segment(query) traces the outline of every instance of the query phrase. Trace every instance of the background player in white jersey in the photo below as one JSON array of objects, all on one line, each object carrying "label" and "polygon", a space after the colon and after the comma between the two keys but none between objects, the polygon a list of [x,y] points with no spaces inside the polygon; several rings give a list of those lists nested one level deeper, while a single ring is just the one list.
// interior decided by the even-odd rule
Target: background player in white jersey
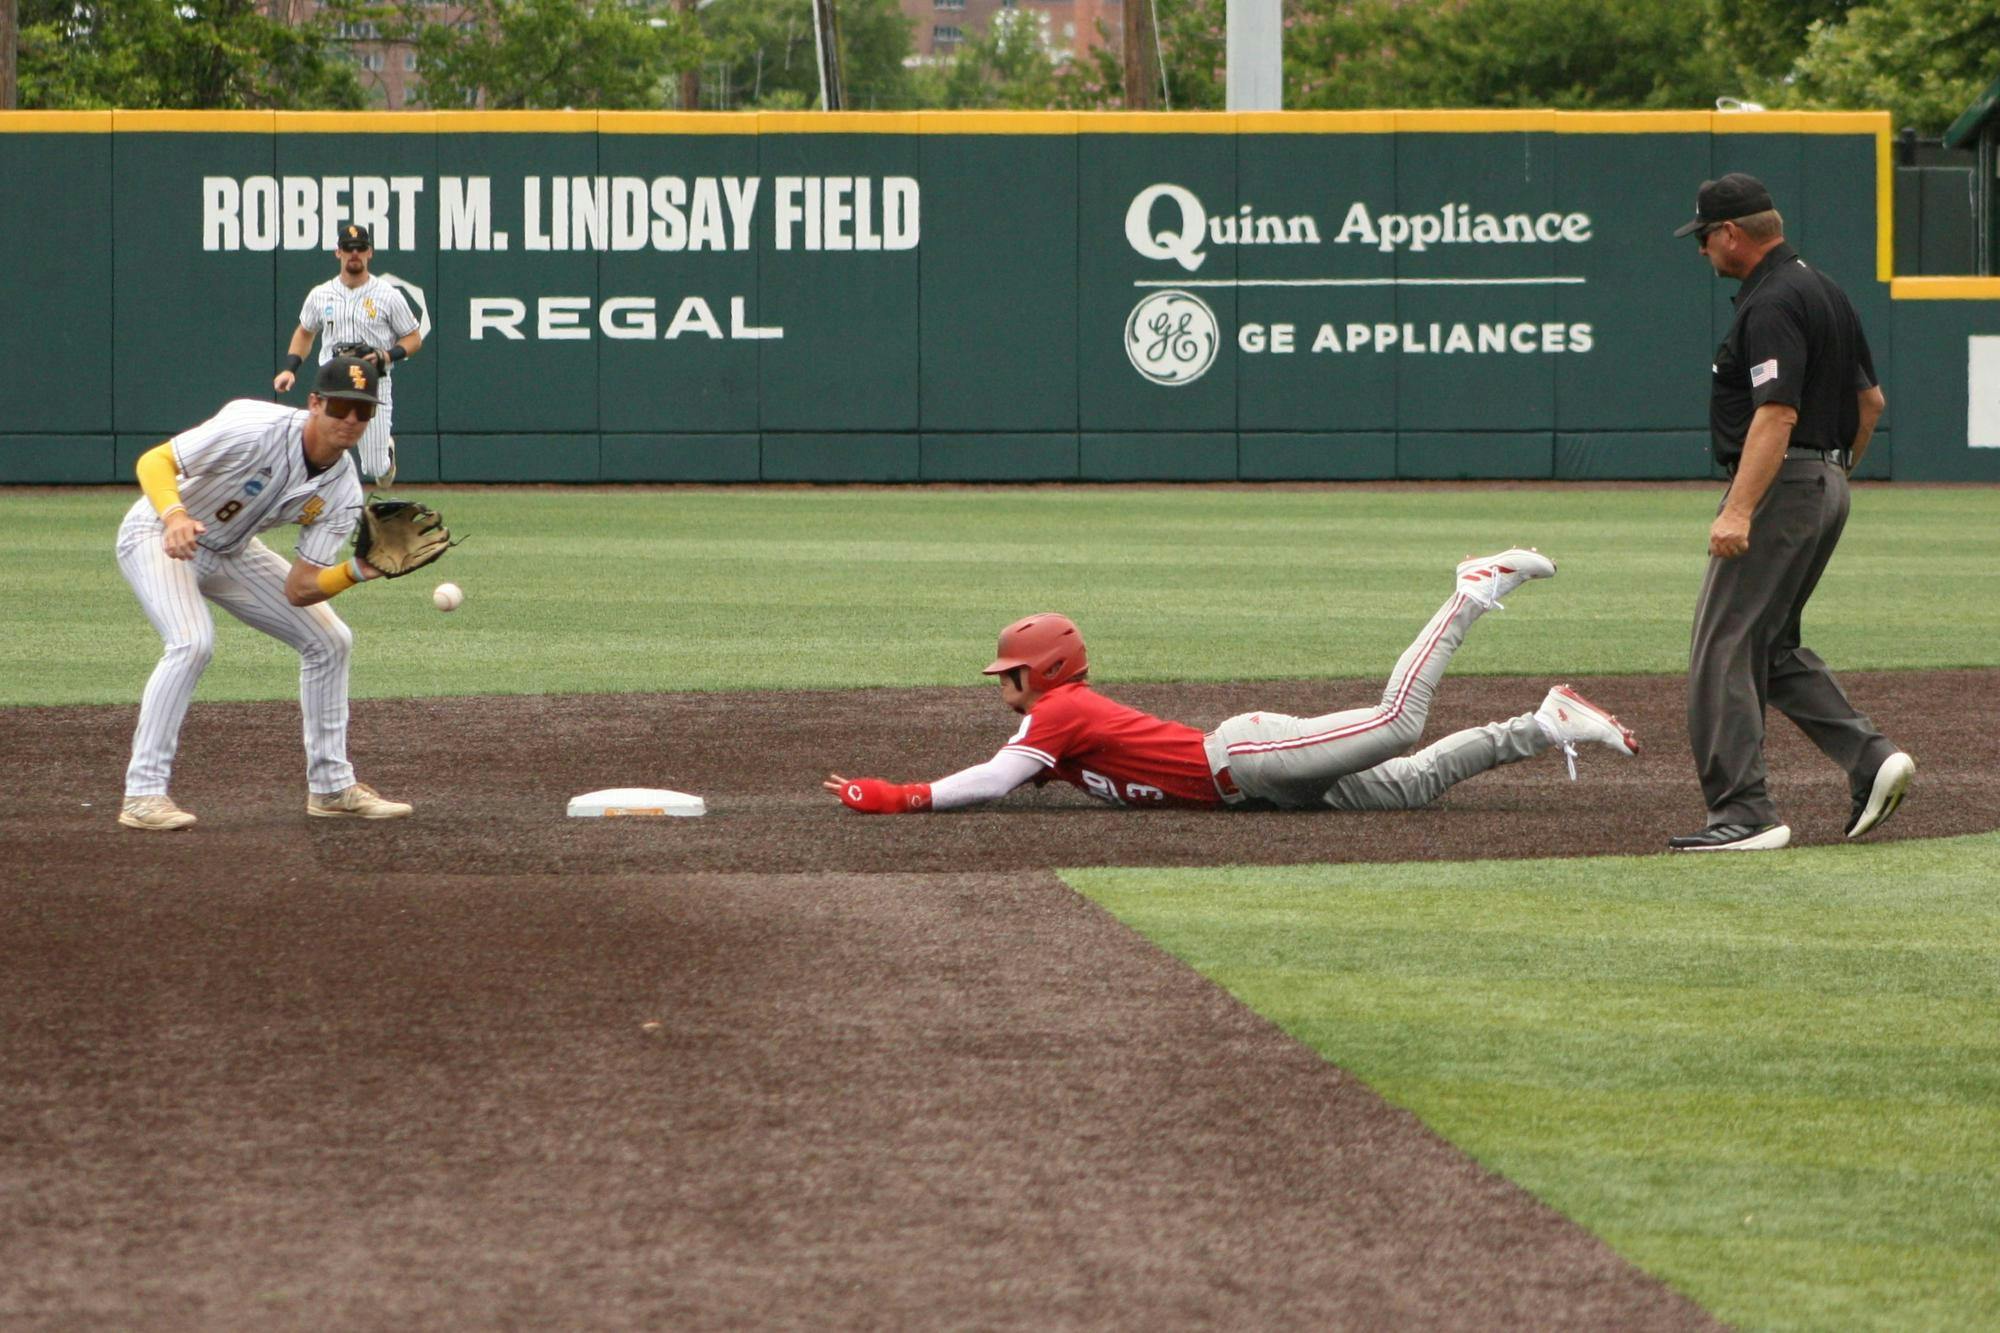
[{"label": "background player in white jersey", "polygon": [[[144,495],[130,508],[117,535],[117,563],[166,646],[143,694],[119,823],[143,830],[176,830],[196,822],[167,795],[178,736],[197,682],[214,652],[214,625],[208,602],[299,650],[310,815],[377,819],[407,816],[412,806],[387,800],[356,779],[346,753],[351,632],[325,602],[377,572],[360,558],[341,560],[338,554],[359,520],[363,493],[349,454],[377,407],[378,374],[371,363],[343,356],[320,367],[306,410],[244,398],[140,457],[136,470]],[[296,559],[290,562],[257,539],[260,532],[289,522],[301,525]]]},{"label": "background player in white jersey", "polygon": [[305,299],[285,356],[285,366],[273,379],[273,388],[282,393],[291,390],[304,357],[318,337],[322,364],[358,345],[372,349],[369,356],[381,373],[379,409],[355,449],[364,481],[385,490],[393,481],[395,471],[391,365],[415,353],[423,344],[422,322],[399,287],[385,277],[371,274],[372,236],[368,228],[351,223],[341,228],[338,246],[340,270],[335,277],[313,288]]}]

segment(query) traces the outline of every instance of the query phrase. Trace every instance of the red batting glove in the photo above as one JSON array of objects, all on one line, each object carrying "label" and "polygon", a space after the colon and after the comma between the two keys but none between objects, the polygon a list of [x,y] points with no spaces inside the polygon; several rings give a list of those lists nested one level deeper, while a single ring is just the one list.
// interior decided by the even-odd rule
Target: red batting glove
[{"label": "red batting glove", "polygon": [[857,778],[843,780],[835,789],[839,798],[848,808],[864,813],[904,813],[928,810],[931,805],[931,787],[928,783],[896,784],[873,778]]}]

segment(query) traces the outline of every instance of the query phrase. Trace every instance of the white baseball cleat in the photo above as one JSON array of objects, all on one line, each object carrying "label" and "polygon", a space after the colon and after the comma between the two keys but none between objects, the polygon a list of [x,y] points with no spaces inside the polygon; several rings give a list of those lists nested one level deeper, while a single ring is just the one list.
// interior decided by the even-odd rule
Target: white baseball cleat
[{"label": "white baseball cleat", "polygon": [[1601,744],[1624,756],[1634,757],[1640,748],[1636,735],[1613,715],[1593,704],[1567,684],[1554,687],[1549,691],[1535,715],[1545,734],[1563,751],[1571,780],[1577,780],[1575,744],[1582,741]]},{"label": "white baseball cleat", "polygon": [[1467,558],[1456,566],[1456,590],[1486,609],[1502,609],[1500,598],[1510,593],[1527,580],[1554,577],[1557,567],[1553,561],[1531,548],[1514,548],[1491,556]]},{"label": "white baseball cleat", "polygon": [[367,785],[357,782],[339,793],[327,794],[309,794],[307,814],[317,817],[346,817],[368,819],[384,819],[405,817],[412,813],[413,805],[388,800]]},{"label": "white baseball cleat", "polygon": [[189,828],[197,822],[196,816],[179,808],[171,798],[165,795],[125,796],[117,822],[126,827],[151,831],[175,831]]}]

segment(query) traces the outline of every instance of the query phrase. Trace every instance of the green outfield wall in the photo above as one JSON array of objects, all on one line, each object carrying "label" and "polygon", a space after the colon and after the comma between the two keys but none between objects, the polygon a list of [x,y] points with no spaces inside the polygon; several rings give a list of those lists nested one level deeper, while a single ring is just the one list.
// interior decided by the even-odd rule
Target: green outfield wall
[{"label": "green outfield wall", "polygon": [[1892,405],[1865,472],[1908,479],[2000,479],[2000,285],[1893,277],[1887,116],[1878,114],[1447,112],[1092,114],[1048,113],[100,113],[0,113],[0,229],[12,246],[0,316],[0,482],[122,481],[138,453],[238,396],[272,397],[269,384],[308,287],[334,274],[333,229],[360,220],[377,233],[376,265],[420,297],[434,325],[425,349],[397,372],[395,424],[406,478],[451,481],[914,481],[1708,477],[1707,356],[1727,328],[1733,287],[1672,236],[1702,178],[1745,169],[1770,183],[1801,252],[1845,284],[1863,314]]}]

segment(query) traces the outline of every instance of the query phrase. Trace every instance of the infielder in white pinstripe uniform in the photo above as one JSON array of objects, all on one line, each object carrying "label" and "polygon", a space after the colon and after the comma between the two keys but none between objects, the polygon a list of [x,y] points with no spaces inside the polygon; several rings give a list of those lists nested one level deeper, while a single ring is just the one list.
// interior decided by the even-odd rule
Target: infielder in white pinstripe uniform
[{"label": "infielder in white pinstripe uniform", "polygon": [[355,450],[364,480],[383,490],[393,482],[395,466],[392,418],[391,365],[415,353],[423,344],[422,322],[398,287],[368,271],[373,254],[371,232],[365,227],[351,223],[341,228],[339,243],[340,273],[309,291],[287,350],[284,368],[275,375],[272,386],[280,393],[291,390],[304,357],[318,337],[322,366],[341,348],[361,343],[375,350],[372,358],[381,374],[379,409]]},{"label": "infielder in white pinstripe uniform", "polygon": [[[411,805],[386,800],[356,779],[346,753],[351,632],[325,602],[377,573],[362,560],[338,558],[360,515],[362,487],[349,455],[374,413],[378,375],[372,363],[344,356],[321,366],[305,411],[251,399],[233,400],[214,417],[143,454],[135,470],[144,494],[127,513],[115,544],[119,566],[166,646],[143,694],[119,822],[127,827],[161,831],[187,828],[196,821],[167,795],[180,727],[215,644],[211,601],[245,623],[294,647],[301,655],[300,691],[308,769],[308,815],[391,819],[411,814]],[[295,560],[288,562],[258,539],[261,532],[290,522],[302,527]]]}]

